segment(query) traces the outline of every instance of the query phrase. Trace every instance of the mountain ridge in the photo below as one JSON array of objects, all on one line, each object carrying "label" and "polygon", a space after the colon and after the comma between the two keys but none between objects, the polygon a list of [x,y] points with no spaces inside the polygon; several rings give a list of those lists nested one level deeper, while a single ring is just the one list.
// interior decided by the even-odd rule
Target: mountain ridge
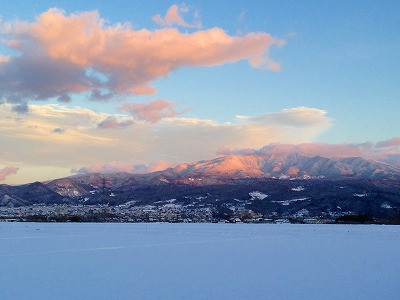
[{"label": "mountain ridge", "polygon": [[360,157],[330,158],[319,156],[306,156],[295,153],[291,154],[278,155],[274,154],[240,155],[230,155],[210,160],[205,160],[197,162],[181,164],[175,167],[165,170],[164,173],[171,173],[180,176],[202,175],[215,176],[237,176],[241,178],[246,177],[268,177],[273,178],[287,176],[292,178],[299,177],[341,177],[345,176],[369,178],[395,177],[400,178],[400,167],[373,160],[369,160]]},{"label": "mountain ridge", "polygon": [[[180,164],[175,167],[147,174],[135,174],[120,172],[102,174],[98,173],[77,174],[44,182],[37,182],[16,186],[0,185],[0,206],[19,206],[35,204],[103,204],[118,205],[132,201],[151,204],[156,201],[182,197],[182,202],[187,197],[206,197],[211,190],[215,193],[209,200],[212,205],[216,204],[211,199],[217,201],[221,198],[227,200],[242,197],[250,193],[264,188],[277,189],[276,195],[277,201],[285,201],[283,196],[296,190],[298,186],[307,186],[311,194],[304,196],[320,198],[319,194],[330,199],[334,199],[340,195],[348,199],[353,198],[353,193],[362,195],[365,190],[379,198],[382,193],[390,193],[399,189],[400,185],[400,167],[358,157],[336,158],[330,158],[319,156],[306,156],[295,153],[286,154],[228,155],[209,160]],[[337,187],[339,181],[344,182],[342,186],[351,185],[360,187],[343,191]],[[330,192],[333,186],[337,194]],[[231,188],[231,192],[226,191]]]}]

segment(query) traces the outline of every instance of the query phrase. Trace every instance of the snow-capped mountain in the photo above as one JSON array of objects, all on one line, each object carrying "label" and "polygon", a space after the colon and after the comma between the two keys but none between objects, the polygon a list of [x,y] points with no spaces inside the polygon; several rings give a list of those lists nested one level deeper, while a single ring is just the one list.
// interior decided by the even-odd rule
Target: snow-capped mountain
[{"label": "snow-capped mountain", "polygon": [[[182,164],[162,171],[146,174],[113,173],[109,174],[92,173],[86,174],[79,174],[42,183],[38,182],[17,186],[0,185],[0,206],[17,206],[35,204],[66,204],[70,203],[115,205],[129,202],[150,204],[168,199],[179,199],[184,202],[191,201],[197,202],[201,199],[212,205],[241,198],[241,201],[252,201],[249,193],[260,192],[268,196],[273,191],[273,197],[264,197],[274,203],[290,203],[289,208],[298,202],[284,202],[291,199],[314,199],[319,205],[326,200],[336,201],[339,197],[346,203],[355,199],[374,201],[386,195],[385,201],[396,207],[392,200],[398,199],[400,184],[400,167],[358,157],[344,158],[329,158],[318,156],[305,156],[297,154],[264,154],[262,155],[231,155],[203,161]],[[368,195],[363,198],[357,195]]]},{"label": "snow-capped mountain", "polygon": [[334,178],[400,178],[400,168],[380,162],[365,159],[360,157],[340,158],[329,158],[318,156],[311,157],[298,154],[277,155],[275,154],[268,154],[264,155],[231,155],[209,160],[191,163],[181,164],[173,168],[161,172],[164,176],[181,178],[184,177],[200,177],[204,176],[211,177],[236,178],[243,178],[248,177],[255,178],[259,177],[276,178],[319,178],[323,177]]},{"label": "snow-capped mountain", "polygon": [[80,197],[88,193],[89,191],[90,190],[72,178],[59,178],[61,179],[56,179],[46,183],[46,186],[53,191],[59,194],[60,195],[69,197],[74,198]]}]

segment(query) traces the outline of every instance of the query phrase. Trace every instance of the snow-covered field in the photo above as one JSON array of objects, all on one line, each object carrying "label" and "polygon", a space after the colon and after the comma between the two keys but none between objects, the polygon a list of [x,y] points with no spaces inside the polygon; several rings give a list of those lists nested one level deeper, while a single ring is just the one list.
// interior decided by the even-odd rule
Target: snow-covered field
[{"label": "snow-covered field", "polygon": [[400,299],[400,226],[336,225],[321,225],[211,224],[88,224],[0,223],[0,299],[258,299]]}]

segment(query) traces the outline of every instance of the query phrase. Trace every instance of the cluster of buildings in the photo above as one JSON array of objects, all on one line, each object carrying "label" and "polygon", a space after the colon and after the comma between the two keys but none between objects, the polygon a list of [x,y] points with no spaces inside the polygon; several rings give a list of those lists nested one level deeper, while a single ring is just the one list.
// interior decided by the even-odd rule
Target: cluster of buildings
[{"label": "cluster of buildings", "polygon": [[275,213],[268,215],[257,214],[253,211],[241,206],[223,205],[218,208],[212,206],[206,207],[193,207],[189,205],[185,206],[179,204],[169,203],[161,205],[144,205],[138,206],[133,203],[129,203],[118,206],[98,205],[41,205],[40,204],[28,206],[16,207],[0,207],[0,221],[23,221],[56,222],[175,222],[196,223],[203,222],[244,223],[332,223],[336,216],[332,216],[326,215],[319,218],[309,218],[306,213],[301,211],[291,216],[282,217]]}]

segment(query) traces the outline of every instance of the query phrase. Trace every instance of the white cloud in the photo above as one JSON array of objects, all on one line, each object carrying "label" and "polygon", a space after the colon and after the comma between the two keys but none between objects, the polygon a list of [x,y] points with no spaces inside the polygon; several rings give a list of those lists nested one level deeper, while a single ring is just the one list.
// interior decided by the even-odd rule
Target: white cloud
[{"label": "white cloud", "polygon": [[[321,132],[330,126],[330,120],[323,110],[302,107],[252,117],[236,118],[228,123],[220,123],[216,121],[191,118],[167,118],[156,124],[136,122],[122,129],[108,130],[98,130],[98,124],[106,119],[119,120],[126,120],[127,115],[111,115],[80,108],[69,108],[59,105],[31,105],[31,113],[21,119],[17,113],[13,112],[10,104],[2,104],[0,108],[0,134],[2,138],[0,163],[13,162],[20,164],[53,167],[65,170],[76,169],[87,166],[103,165],[116,160],[132,166],[142,164],[147,166],[160,161],[173,162],[187,162],[215,157],[215,151],[221,147],[227,147],[233,149],[250,148],[257,149],[269,143],[295,143],[310,142]],[[62,134],[53,134],[54,128],[63,128]],[[38,174],[31,174],[32,178]]]}]

